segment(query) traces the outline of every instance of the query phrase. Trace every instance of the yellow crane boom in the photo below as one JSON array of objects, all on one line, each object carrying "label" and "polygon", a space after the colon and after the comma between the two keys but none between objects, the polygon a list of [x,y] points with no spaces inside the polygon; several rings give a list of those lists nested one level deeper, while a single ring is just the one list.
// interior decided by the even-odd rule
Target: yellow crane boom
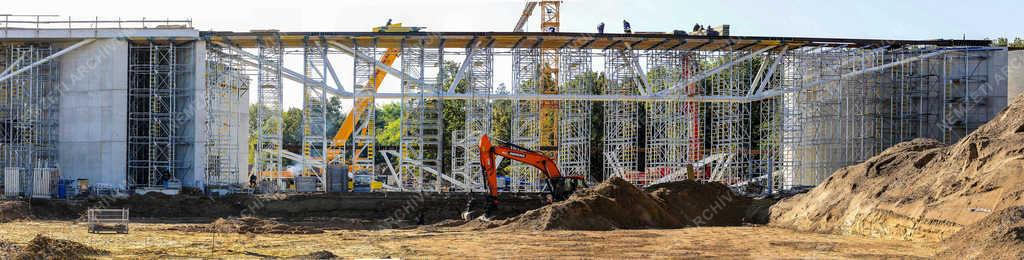
[{"label": "yellow crane boom", "polygon": [[[336,162],[338,158],[344,154],[344,146],[352,135],[355,126],[355,122],[358,122],[365,108],[372,104],[373,97],[367,97],[358,99],[341,125],[338,131],[332,140],[327,152],[328,156],[328,162]],[[373,29],[374,31],[391,32],[418,32],[423,27],[403,27],[401,23],[396,23],[381,27],[377,27]],[[384,54],[380,59],[380,63],[388,66],[392,65],[399,55],[401,50],[398,48],[388,48]],[[386,71],[380,68],[376,68],[374,74],[373,87],[375,91],[380,87],[387,74]],[[364,82],[361,84],[368,84]]]}]

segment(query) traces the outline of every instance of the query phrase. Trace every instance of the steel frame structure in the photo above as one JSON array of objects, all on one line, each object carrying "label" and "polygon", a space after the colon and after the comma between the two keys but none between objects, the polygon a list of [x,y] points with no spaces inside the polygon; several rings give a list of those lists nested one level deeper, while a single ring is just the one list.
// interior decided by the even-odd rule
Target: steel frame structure
[{"label": "steel frame structure", "polygon": [[[946,129],[935,125],[944,118],[977,118],[979,113],[964,112],[963,107],[985,106],[984,91],[989,72],[985,61],[993,49],[923,44],[803,43],[752,41],[741,36],[724,43],[718,38],[652,40],[609,37],[614,40],[578,38],[551,43],[548,36],[525,34],[513,43],[498,37],[447,38],[442,32],[436,40],[403,33],[400,69],[387,68],[375,61],[381,49],[394,47],[387,34],[328,41],[340,51],[352,50],[355,57],[353,102],[365,98],[402,100],[401,135],[397,179],[388,182],[392,189],[407,191],[478,191],[482,189],[476,147],[479,136],[497,127],[510,127],[512,143],[536,150],[544,145],[544,118],[554,118],[556,135],[548,140],[557,148],[557,161],[564,174],[587,175],[593,162],[590,156],[594,148],[603,156],[604,178],[620,176],[640,186],[687,178],[687,169],[692,167],[695,178],[722,182],[756,194],[817,184],[834,169],[864,160],[885,147],[913,137],[930,136],[939,137],[975,127],[971,122],[950,119]],[[443,127],[439,104],[450,99],[465,104],[464,127],[442,138],[449,138],[450,147],[439,146]],[[544,190],[543,182],[533,168],[512,162],[508,192],[535,192]],[[497,54],[512,56],[512,94],[493,93],[494,58]],[[402,75],[401,93],[378,92],[363,88],[377,68]],[[466,57],[454,79],[466,88],[440,85],[448,80],[430,79],[446,60],[458,56]],[[511,100],[513,115],[509,126],[492,125],[494,100]],[[590,147],[592,106],[602,106],[604,125],[599,147]],[[373,148],[372,111],[368,109],[364,130],[356,130],[365,143],[354,143],[365,159]],[[451,167],[428,163],[430,154],[444,154],[443,149],[451,149]],[[544,103],[557,110],[557,116],[543,117]],[[603,71],[593,71],[595,60],[603,61]],[[543,68],[555,58],[558,68]],[[372,160],[364,160],[362,167],[374,167]],[[298,81],[316,81],[313,74]],[[558,89],[548,92],[545,82]],[[553,78],[546,80],[545,69]]]}]

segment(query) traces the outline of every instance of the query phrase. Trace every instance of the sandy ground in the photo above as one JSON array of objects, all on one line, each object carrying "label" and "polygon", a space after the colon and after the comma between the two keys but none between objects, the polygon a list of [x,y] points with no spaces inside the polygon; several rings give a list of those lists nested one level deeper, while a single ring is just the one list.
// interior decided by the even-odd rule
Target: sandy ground
[{"label": "sandy ground", "polygon": [[329,230],[323,234],[303,235],[258,235],[199,233],[165,230],[183,224],[132,224],[130,233],[126,235],[108,234],[88,234],[86,226],[68,221],[18,221],[0,224],[0,238],[23,244],[30,240],[37,234],[80,242],[93,247],[111,251],[110,258],[222,257],[231,258],[286,257],[307,254],[314,251],[327,250],[343,258],[589,258],[674,258],[697,257],[758,258],[923,258],[934,256],[937,252],[935,243],[869,239],[861,237],[806,233],[771,227],[707,227],[664,230],[568,231],[531,232],[430,230],[422,229],[369,231],[359,230]]}]

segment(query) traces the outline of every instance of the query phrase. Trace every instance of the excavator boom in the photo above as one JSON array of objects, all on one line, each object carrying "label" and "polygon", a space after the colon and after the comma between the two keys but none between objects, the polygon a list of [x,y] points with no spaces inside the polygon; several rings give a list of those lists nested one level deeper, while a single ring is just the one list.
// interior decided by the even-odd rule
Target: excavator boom
[{"label": "excavator boom", "polygon": [[497,146],[492,144],[491,139],[486,135],[482,135],[479,143],[480,159],[482,171],[485,176],[485,182],[488,189],[488,197],[489,203],[487,211],[490,212],[497,206],[498,200],[497,171],[496,156],[500,156],[530,165],[540,170],[542,174],[547,180],[549,186],[552,201],[559,201],[565,199],[574,192],[578,185],[584,185],[582,176],[562,176],[555,161],[541,153],[524,148],[513,144],[501,143]]}]

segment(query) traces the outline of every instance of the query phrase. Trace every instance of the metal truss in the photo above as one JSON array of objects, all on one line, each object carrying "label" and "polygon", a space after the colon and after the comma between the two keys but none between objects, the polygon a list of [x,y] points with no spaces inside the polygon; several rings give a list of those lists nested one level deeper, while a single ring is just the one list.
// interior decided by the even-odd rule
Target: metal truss
[{"label": "metal truss", "polygon": [[276,191],[284,188],[282,159],[283,139],[282,133],[283,123],[283,87],[282,76],[284,48],[277,37],[261,38],[258,45],[257,68],[257,121],[256,131],[257,139],[253,171],[249,174],[254,174],[263,180],[269,180],[268,185],[278,185],[264,188],[270,191]]}]

